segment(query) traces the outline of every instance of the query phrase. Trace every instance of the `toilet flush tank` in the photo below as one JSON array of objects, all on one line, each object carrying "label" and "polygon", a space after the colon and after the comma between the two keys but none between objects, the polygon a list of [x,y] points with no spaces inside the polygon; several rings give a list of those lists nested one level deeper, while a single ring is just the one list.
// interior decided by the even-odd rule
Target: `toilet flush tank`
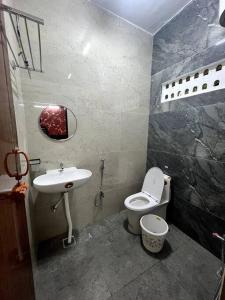
[{"label": "toilet flush tank", "polygon": [[220,0],[219,13],[219,21],[221,26],[225,27],[225,0]]}]

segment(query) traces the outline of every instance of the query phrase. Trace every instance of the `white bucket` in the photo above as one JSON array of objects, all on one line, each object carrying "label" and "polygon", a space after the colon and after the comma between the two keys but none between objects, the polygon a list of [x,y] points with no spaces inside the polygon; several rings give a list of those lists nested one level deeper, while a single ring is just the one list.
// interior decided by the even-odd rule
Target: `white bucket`
[{"label": "white bucket", "polygon": [[142,239],[144,247],[148,250],[153,253],[157,253],[161,251],[163,247],[164,242],[169,229],[168,225],[164,219],[156,215],[150,214],[146,215],[145,215],[140,219],[140,223],[142,230]]}]

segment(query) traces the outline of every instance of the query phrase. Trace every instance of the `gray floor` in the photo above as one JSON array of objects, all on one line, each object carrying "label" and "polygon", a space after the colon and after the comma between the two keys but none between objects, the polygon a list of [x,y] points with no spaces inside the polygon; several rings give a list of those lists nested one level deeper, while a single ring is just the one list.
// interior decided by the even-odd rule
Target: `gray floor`
[{"label": "gray floor", "polygon": [[79,242],[75,247],[59,251],[39,260],[38,266],[35,275],[35,281],[37,300],[70,300],[74,299],[79,300],[130,300],[137,299],[142,300],[174,299],[179,300],[212,299],[217,281],[216,273],[220,264],[219,260],[179,230],[174,225],[170,225],[170,230],[163,251],[157,255],[151,255],[142,248],[140,241],[140,237],[129,234],[123,227],[126,216],[126,211],[104,220],[101,224],[86,227],[80,234]]}]

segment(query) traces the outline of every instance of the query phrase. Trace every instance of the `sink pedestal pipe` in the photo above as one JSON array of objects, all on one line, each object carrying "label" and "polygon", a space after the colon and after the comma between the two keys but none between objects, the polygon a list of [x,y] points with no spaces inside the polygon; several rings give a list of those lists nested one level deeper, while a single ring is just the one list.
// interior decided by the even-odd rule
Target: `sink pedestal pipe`
[{"label": "sink pedestal pipe", "polygon": [[63,239],[63,247],[65,248],[71,245],[75,242],[75,239],[73,235],[72,234],[72,223],[70,211],[69,202],[68,192],[65,192],[64,195],[64,206],[66,218],[68,226],[68,234],[67,238]]}]

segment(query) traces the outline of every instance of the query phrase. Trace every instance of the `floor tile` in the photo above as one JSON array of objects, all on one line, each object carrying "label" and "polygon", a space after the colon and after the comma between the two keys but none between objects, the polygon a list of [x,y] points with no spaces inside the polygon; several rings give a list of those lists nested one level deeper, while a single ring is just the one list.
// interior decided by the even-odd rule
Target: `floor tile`
[{"label": "floor tile", "polygon": [[108,241],[109,241],[108,248],[101,254],[100,261],[105,280],[108,285],[110,292],[113,293],[118,290],[138,276],[150,267],[157,263],[159,261],[157,257],[150,254],[144,250],[141,244],[140,240],[140,236],[136,236],[129,233],[122,227],[117,228],[109,234]]},{"label": "floor tile", "polygon": [[78,243],[70,248],[49,252],[49,256],[45,255],[39,260],[35,275],[36,299],[41,300],[78,300],[117,300],[141,299],[156,300],[160,299],[193,300],[211,300],[217,282],[216,273],[219,266],[219,260],[187,236],[172,224],[168,224],[170,229],[162,251],[157,254],[152,254],[145,249],[141,242],[141,236],[133,235],[126,230],[126,211],[107,218],[98,224],[86,226],[79,234]]},{"label": "floor tile", "polygon": [[216,273],[219,268],[220,264],[219,260],[216,257],[192,240],[189,240],[189,243],[184,243],[183,247],[181,247],[163,262],[169,269],[174,276],[179,279],[179,280],[182,285],[188,292],[192,294],[193,299],[212,300],[217,281]]},{"label": "floor tile", "polygon": [[95,239],[107,234],[109,231],[109,229],[103,224],[96,224],[92,225],[89,225],[82,229],[79,233],[79,243],[87,242],[87,241]]},{"label": "floor tile", "polygon": [[172,275],[166,266],[159,262],[151,268],[146,271],[140,276],[113,295],[109,300],[135,300],[160,300],[164,299],[177,300],[192,300],[192,298],[187,292],[179,283],[176,278]]},{"label": "floor tile", "polygon": [[141,252],[139,256],[131,251],[127,250],[122,254],[117,254],[112,248],[107,250],[101,257],[101,265],[104,278],[109,288],[110,292],[114,293],[115,292],[134,279],[138,276],[144,271],[156,263],[155,259],[148,256],[140,249]]},{"label": "floor tile", "polygon": [[117,214],[115,214],[106,218],[105,219],[104,221],[107,227],[112,230],[119,227],[124,227],[125,224],[127,219],[127,210],[124,210]]},{"label": "floor tile", "polygon": [[58,259],[57,264],[55,260],[55,267],[48,268],[41,266],[39,274],[41,280],[51,283],[51,288],[54,287],[54,291],[51,299],[86,299],[84,300],[106,299],[111,295],[103,277],[103,273],[99,261],[99,255],[101,255],[101,251],[105,251],[106,244],[104,239],[99,238],[79,245],[66,255]]},{"label": "floor tile", "polygon": [[169,244],[171,248],[172,253],[173,252],[184,245],[184,244],[189,242],[191,239],[185,234],[172,224],[168,224],[169,226],[169,231],[166,239]]}]

